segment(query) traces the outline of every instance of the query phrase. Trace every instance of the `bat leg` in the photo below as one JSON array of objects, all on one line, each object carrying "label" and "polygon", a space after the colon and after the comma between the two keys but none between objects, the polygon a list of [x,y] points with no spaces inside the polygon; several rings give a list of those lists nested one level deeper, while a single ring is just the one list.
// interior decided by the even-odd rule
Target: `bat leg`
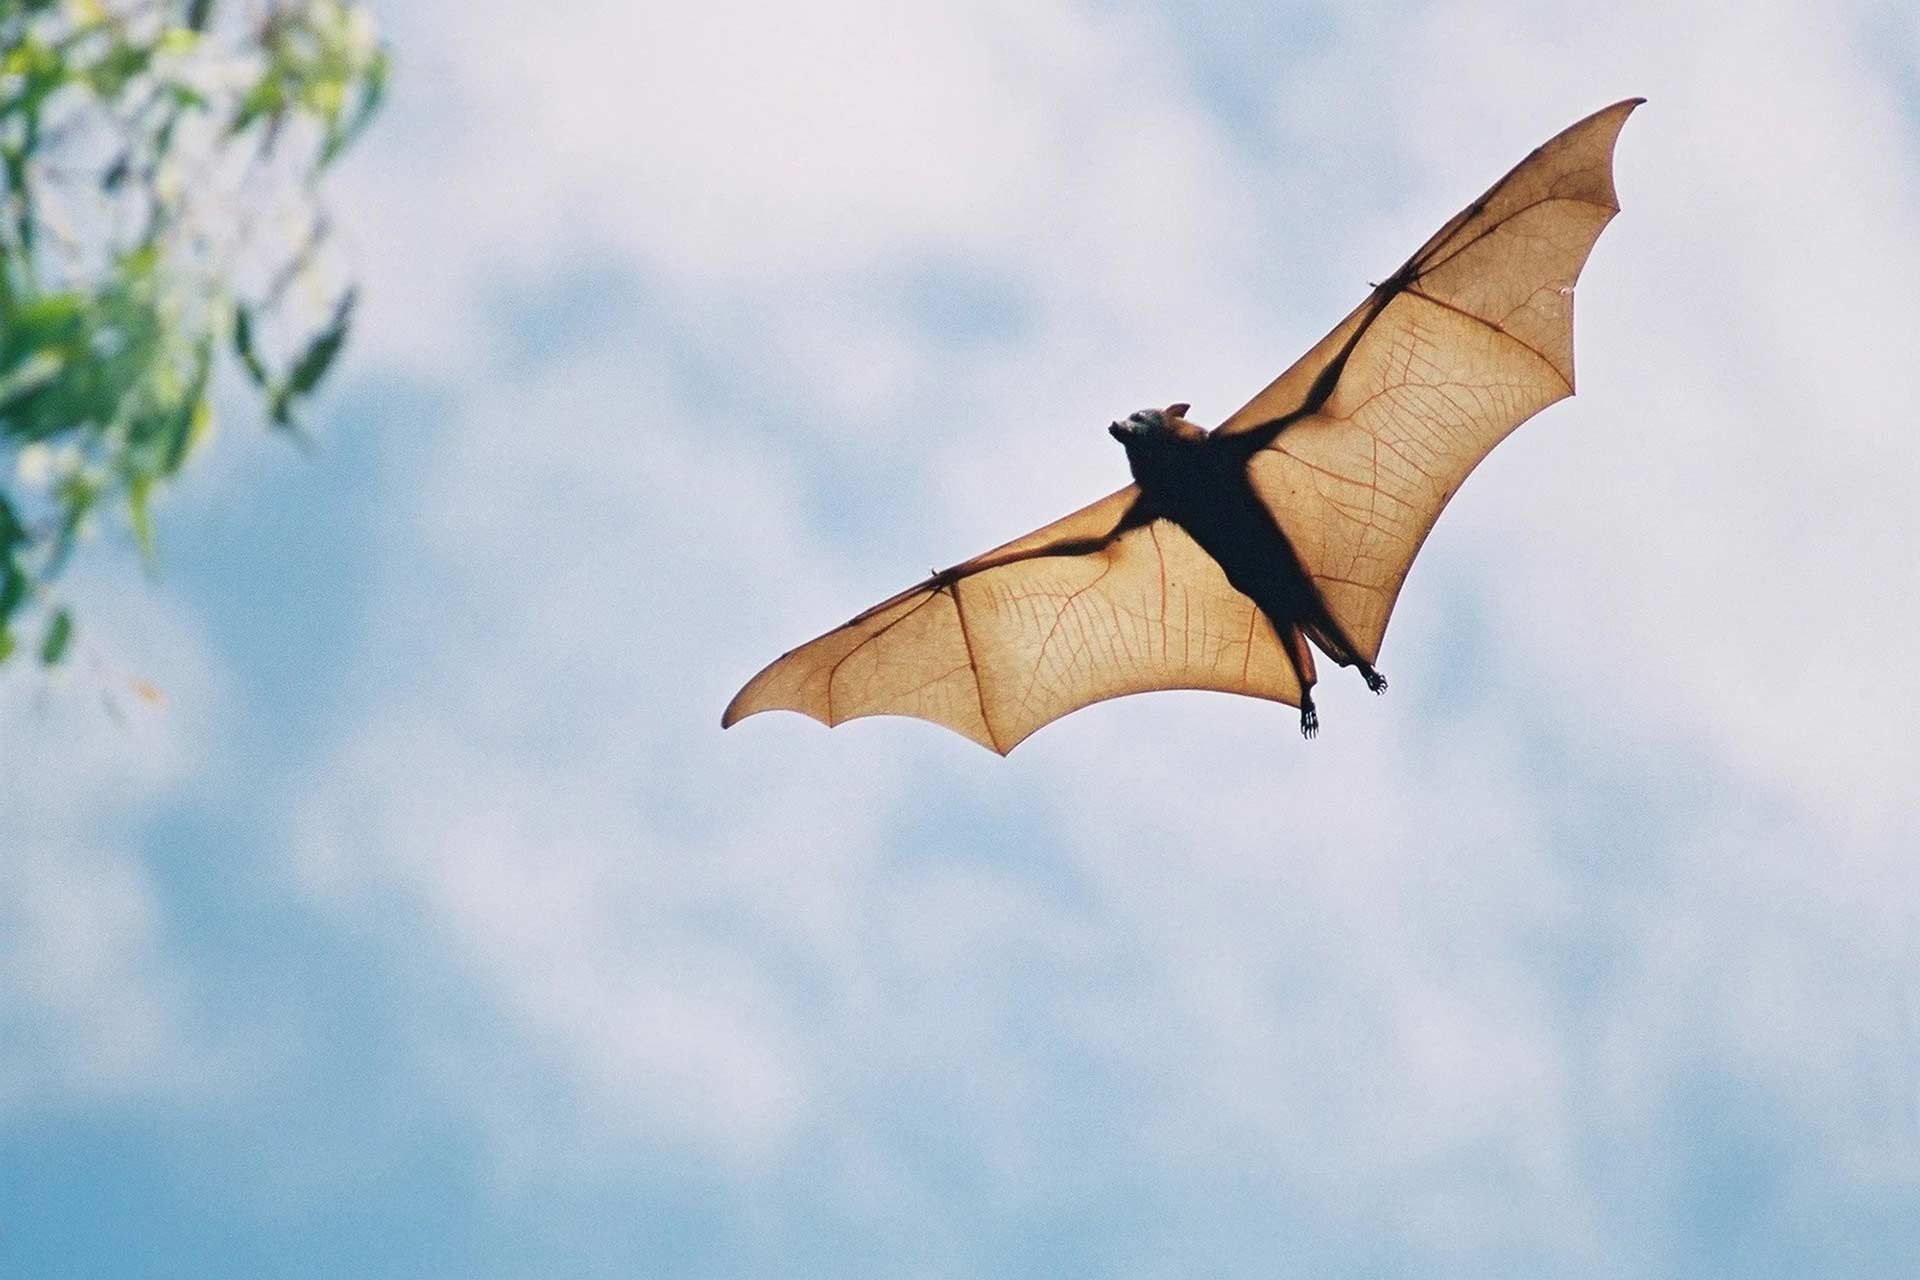
[{"label": "bat leg", "polygon": [[1305,635],[1298,626],[1289,624],[1284,627],[1276,627],[1283,639],[1283,647],[1294,669],[1301,690],[1300,711],[1300,725],[1302,736],[1310,740],[1317,735],[1319,724],[1311,690],[1317,679],[1313,656]]},{"label": "bat leg", "polygon": [[1354,647],[1340,627],[1322,607],[1319,618],[1309,626],[1314,641],[1340,666],[1356,666],[1370,691],[1378,695],[1387,689],[1387,680],[1372,665],[1357,656]]}]

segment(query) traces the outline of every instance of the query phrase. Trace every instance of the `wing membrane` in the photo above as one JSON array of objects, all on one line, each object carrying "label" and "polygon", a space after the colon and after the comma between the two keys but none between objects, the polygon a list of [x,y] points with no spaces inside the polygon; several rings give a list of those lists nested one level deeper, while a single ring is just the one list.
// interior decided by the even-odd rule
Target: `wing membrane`
[{"label": "wing membrane", "polygon": [[1614,143],[1637,98],[1599,111],[1543,145],[1445,226],[1309,353],[1216,429],[1216,436],[1248,439],[1254,480],[1361,659],[1375,661],[1392,608],[1413,558],[1446,503],[1489,450],[1527,418],[1573,391],[1572,288],[1599,234],[1618,209],[1611,172]]},{"label": "wing membrane", "polygon": [[940,723],[1003,755],[1053,719],[1105,699],[1151,690],[1202,689],[1238,692],[1298,706],[1299,685],[1270,624],[1184,531],[1165,521],[1127,524],[1140,494],[1130,486],[1060,521],[927,580],[779,659],[748,683],[725,713],[724,726],[762,710],[793,709],[829,725],[869,715],[908,715]]}]

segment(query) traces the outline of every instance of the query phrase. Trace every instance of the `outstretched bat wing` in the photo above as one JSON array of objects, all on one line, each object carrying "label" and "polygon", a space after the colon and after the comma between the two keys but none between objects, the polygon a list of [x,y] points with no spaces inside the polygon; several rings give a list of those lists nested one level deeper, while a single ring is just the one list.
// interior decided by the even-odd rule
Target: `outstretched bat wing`
[{"label": "outstretched bat wing", "polygon": [[1244,440],[1254,486],[1285,532],[1353,650],[1350,656],[1372,663],[1411,562],[1440,512],[1477,463],[1518,424],[1573,391],[1572,288],[1601,230],[1619,209],[1611,175],[1616,136],[1640,98],[1597,111],[1540,147],[1435,235],[1321,342],[1215,431],[1216,438]]},{"label": "outstretched bat wing", "polygon": [[1299,705],[1300,686],[1271,626],[1181,528],[1144,512],[1137,487],[1129,486],[1076,513],[916,585],[776,660],[744,686],[724,714],[723,727],[766,709],[796,710],[831,726],[856,717],[893,714],[930,719],[1004,755],[1040,727],[1079,708],[1125,694],[1164,689],[1222,690]]}]

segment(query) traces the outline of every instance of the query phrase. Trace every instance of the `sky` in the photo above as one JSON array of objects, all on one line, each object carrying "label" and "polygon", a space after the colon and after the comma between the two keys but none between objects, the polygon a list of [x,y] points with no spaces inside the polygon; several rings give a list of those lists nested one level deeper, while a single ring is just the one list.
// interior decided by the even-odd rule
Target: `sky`
[{"label": "sky", "polygon": [[[14,663],[0,690],[0,1274],[28,1276],[1887,1276],[1920,1260],[1920,733],[1915,297],[1920,291],[1920,17],[1904,3],[1315,4],[862,3],[524,4],[376,5],[398,60],[392,101],[332,189],[365,288],[360,327],[304,454],[236,420],[164,504],[155,577],[110,529],[69,583],[85,644],[56,677]],[[1616,155],[1621,205],[1579,285],[1579,391],[1503,443],[1454,500],[1412,571],[1381,656],[1386,698],[1331,671],[1312,744],[1287,707],[1193,692],[1112,701],[1051,725],[1004,760],[924,722],[760,716],[722,733],[720,709],[764,661],[925,574],[1067,512],[1125,479],[1105,424],[1137,406],[1190,400],[1203,423],[1224,418],[1526,150],[1597,107],[1644,94]]]}]

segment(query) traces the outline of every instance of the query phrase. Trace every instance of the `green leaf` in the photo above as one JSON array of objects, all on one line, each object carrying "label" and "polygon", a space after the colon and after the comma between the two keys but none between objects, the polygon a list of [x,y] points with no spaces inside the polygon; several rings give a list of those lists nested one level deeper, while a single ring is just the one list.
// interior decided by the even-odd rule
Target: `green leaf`
[{"label": "green leaf", "polygon": [[270,388],[271,379],[256,349],[253,336],[251,310],[245,303],[236,303],[234,309],[233,341],[235,352],[252,381],[261,389]]},{"label": "green leaf", "polygon": [[293,401],[311,393],[323,377],[343,347],[356,299],[356,292],[350,288],[341,298],[328,325],[314,337],[288,374],[286,381],[270,397],[270,416],[275,424],[282,427],[293,427]]},{"label": "green leaf", "polygon": [[145,474],[136,474],[129,479],[127,497],[129,517],[141,557],[147,568],[151,571],[158,561],[151,520],[150,501],[154,478]]},{"label": "green leaf", "polygon": [[31,582],[13,557],[9,556],[0,561],[0,627],[4,625],[31,592]]},{"label": "green leaf", "polygon": [[344,124],[335,123],[329,127],[327,140],[315,167],[324,169],[352,144],[377,113],[384,99],[390,68],[390,60],[385,49],[375,51],[366,68],[364,81],[359,98],[351,115]]},{"label": "green leaf", "polygon": [[[170,82],[166,87],[166,92],[171,101],[181,108],[204,109],[210,105],[209,99],[198,90],[191,86],[180,82]],[[156,151],[164,152],[171,138],[172,128],[171,120],[156,139]]]},{"label": "green leaf", "polygon": [[81,293],[70,291],[43,295],[26,302],[16,308],[5,330],[0,333],[0,370],[11,371],[37,353],[52,348],[78,346],[84,342],[91,327],[92,314],[91,299]]},{"label": "green leaf", "polygon": [[0,375],[0,430],[10,434],[29,434],[30,428],[23,427],[15,431],[7,431],[7,424],[29,406],[30,402],[65,373],[68,361],[62,354],[49,350],[41,350],[34,353],[18,366]]},{"label": "green leaf", "polygon": [[160,464],[161,474],[170,475],[177,471],[185,460],[193,444],[202,436],[211,411],[207,396],[212,366],[213,346],[210,336],[199,345],[194,371],[185,392],[164,433],[164,451]]},{"label": "green leaf", "polygon": [[313,340],[294,366],[288,377],[287,390],[292,397],[308,395],[324,376],[344,345],[358,292],[351,288],[343,294],[328,324]]},{"label": "green leaf", "polygon": [[148,69],[154,52],[151,47],[121,42],[115,44],[108,54],[92,67],[88,77],[95,91],[102,99],[111,100],[118,97],[130,81]]},{"label": "green leaf", "polygon": [[40,658],[43,665],[52,666],[58,664],[65,656],[72,638],[73,624],[70,611],[63,607],[54,614],[48,626],[41,645]]},{"label": "green leaf", "polygon": [[228,136],[235,136],[245,131],[261,118],[278,116],[286,107],[286,89],[281,80],[271,73],[257,82],[240,103],[227,129]]},{"label": "green leaf", "polygon": [[28,534],[20,522],[4,493],[0,491],[0,561],[9,556],[14,545],[26,542]]},{"label": "green leaf", "polygon": [[100,482],[83,473],[76,473],[63,480],[58,489],[58,499],[64,509],[42,572],[43,579],[50,580],[60,572],[80,535],[87,518],[100,496],[101,488]]}]

